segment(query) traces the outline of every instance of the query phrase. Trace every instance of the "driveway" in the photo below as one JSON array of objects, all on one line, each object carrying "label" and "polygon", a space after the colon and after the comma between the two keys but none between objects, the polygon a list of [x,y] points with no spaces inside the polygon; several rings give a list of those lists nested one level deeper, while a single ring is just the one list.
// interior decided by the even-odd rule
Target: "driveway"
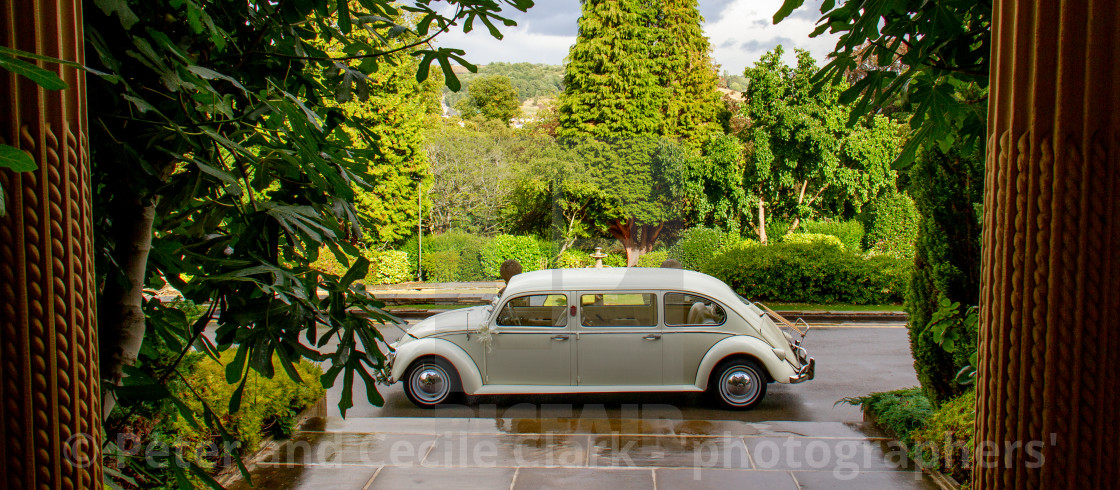
[{"label": "driveway", "polygon": [[[343,420],[336,407],[341,388],[329,389],[323,417],[314,418],[277,450],[251,466],[257,488],[543,488],[627,489],[632,488],[763,488],[767,490],[810,488],[938,488],[927,475],[913,465],[896,444],[864,424],[858,408],[836,402],[844,398],[917,385],[905,328],[836,328],[812,330],[805,345],[818,362],[816,379],[797,386],[771,384],[765,402],[750,412],[734,412],[711,407],[702,396],[658,393],[545,396],[502,396],[472,397],[466,404],[430,410],[415,408],[398,385],[380,388],[386,405],[374,408],[365,401],[364,386],[355,385],[354,406]],[[400,332],[393,328],[384,332],[390,342],[399,337]],[[249,488],[242,480],[231,488]]]}]

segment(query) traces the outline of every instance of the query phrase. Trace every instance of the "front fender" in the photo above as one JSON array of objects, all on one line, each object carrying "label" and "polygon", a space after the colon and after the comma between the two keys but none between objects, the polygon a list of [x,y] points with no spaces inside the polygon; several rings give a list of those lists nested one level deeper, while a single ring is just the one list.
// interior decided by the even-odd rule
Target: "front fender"
[{"label": "front fender", "polygon": [[418,358],[426,356],[435,356],[443,358],[450,362],[458,372],[464,392],[471,395],[476,392],[482,387],[482,378],[478,367],[469,355],[463,349],[451,342],[437,338],[424,338],[405,343],[396,349],[389,380],[390,384],[400,380],[404,375],[407,368]]},{"label": "front fender", "polygon": [[759,361],[769,373],[771,378],[781,383],[788,383],[791,376],[796,374],[795,370],[777,354],[775,349],[759,338],[743,335],[737,335],[723,340],[712,346],[704,356],[698,368],[696,379],[696,386],[701,389],[707,389],[710,374],[720,361],[729,356],[739,354],[746,355]]}]

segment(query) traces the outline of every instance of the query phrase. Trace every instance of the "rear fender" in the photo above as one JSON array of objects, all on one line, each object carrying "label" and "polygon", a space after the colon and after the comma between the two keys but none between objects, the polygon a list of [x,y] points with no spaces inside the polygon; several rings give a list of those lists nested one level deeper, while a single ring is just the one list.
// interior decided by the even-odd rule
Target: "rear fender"
[{"label": "rear fender", "polygon": [[769,374],[772,379],[782,383],[788,383],[791,375],[796,374],[794,370],[780,355],[784,358],[784,350],[779,351],[773,348],[763,340],[758,338],[744,335],[739,335],[724,339],[712,346],[703,358],[698,368],[696,379],[696,386],[701,389],[707,389],[710,375],[720,361],[730,356],[743,355],[756,359]]}]

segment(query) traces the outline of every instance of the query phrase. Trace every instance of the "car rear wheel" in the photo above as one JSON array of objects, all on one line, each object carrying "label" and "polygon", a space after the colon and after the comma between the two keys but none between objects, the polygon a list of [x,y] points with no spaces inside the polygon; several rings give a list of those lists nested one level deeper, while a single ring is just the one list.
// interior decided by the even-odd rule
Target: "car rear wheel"
[{"label": "car rear wheel", "polygon": [[766,374],[756,361],[747,359],[731,359],[720,364],[713,372],[709,382],[709,393],[724,407],[737,410],[748,410],[755,407],[765,396],[768,382]]},{"label": "car rear wheel", "polygon": [[430,408],[449,401],[459,396],[462,392],[459,376],[454,367],[446,360],[439,358],[424,358],[416,361],[408,370],[404,380],[404,389],[407,396],[415,405],[425,408]]}]

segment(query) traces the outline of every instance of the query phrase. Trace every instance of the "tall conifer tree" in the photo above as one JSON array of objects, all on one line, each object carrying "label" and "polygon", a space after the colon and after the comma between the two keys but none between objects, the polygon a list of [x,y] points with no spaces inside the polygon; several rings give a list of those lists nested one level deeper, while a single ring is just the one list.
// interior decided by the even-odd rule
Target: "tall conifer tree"
[{"label": "tall conifer tree", "polygon": [[658,134],[661,127],[661,109],[664,105],[664,91],[658,76],[659,68],[655,53],[659,32],[655,27],[658,12],[654,5],[644,0],[584,0],[576,44],[570,50],[564,78],[565,90],[560,99],[558,137],[587,136],[605,140]]},{"label": "tall conifer tree", "polygon": [[696,144],[702,143],[712,132],[720,129],[717,118],[722,105],[718,91],[718,74],[710,56],[710,45],[701,28],[702,18],[697,7],[697,0],[661,0],[658,23],[660,38],[658,44],[659,79],[667,92],[664,103],[663,116],[659,133],[665,136],[678,137]]}]

